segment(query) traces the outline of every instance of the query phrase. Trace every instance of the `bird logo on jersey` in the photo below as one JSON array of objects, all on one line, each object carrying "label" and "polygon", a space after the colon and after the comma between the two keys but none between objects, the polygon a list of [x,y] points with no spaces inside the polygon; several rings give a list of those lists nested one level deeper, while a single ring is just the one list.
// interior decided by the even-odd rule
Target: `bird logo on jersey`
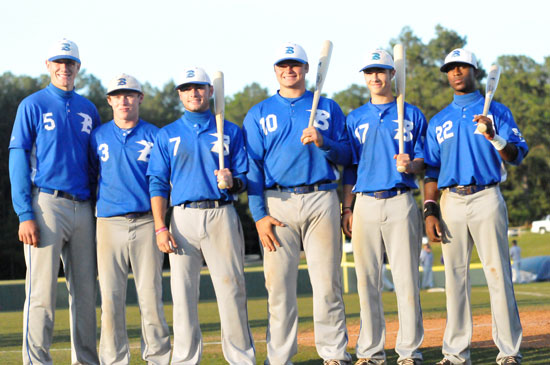
[{"label": "bird logo on jersey", "polygon": [[[413,136],[412,132],[414,128],[414,124],[413,122],[408,120],[404,120],[403,123],[404,142],[408,142],[413,140]],[[393,139],[399,139],[399,132],[398,128],[395,129],[396,133]],[[398,121],[397,120],[393,120],[393,122],[398,123]]]},{"label": "bird logo on jersey", "polygon": [[[330,113],[327,111],[319,109],[317,109],[316,112],[313,125],[317,128],[321,130],[326,130],[330,127],[329,126]],[[311,114],[311,109],[308,110]]]},{"label": "bird logo on jersey", "polygon": [[[213,145],[211,151],[217,153],[219,153],[220,148],[219,143],[218,133],[209,134],[213,136],[217,139],[211,143]],[[224,150],[224,156],[228,156],[229,154],[229,150],[230,138],[229,136],[224,134],[223,138]]]},{"label": "bird logo on jersey", "polygon": [[155,143],[144,140],[140,140],[140,141],[135,142],[145,147],[142,150],[138,151],[140,154],[138,158],[138,161],[148,162],[151,151]]},{"label": "bird logo on jersey", "polygon": [[92,120],[90,116],[84,113],[76,113],[83,118],[83,121],[81,122],[82,126],[81,132],[84,132],[88,134],[91,134],[92,128]]}]

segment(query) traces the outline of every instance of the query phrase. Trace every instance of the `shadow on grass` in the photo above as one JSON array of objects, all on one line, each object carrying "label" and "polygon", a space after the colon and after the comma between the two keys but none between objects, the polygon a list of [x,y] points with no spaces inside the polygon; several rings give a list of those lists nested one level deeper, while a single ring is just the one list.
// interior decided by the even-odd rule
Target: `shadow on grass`
[{"label": "shadow on grass", "polygon": [[[523,356],[522,363],[532,365],[544,365],[548,364],[548,359],[550,355],[550,349],[546,348],[525,348],[521,350]],[[494,346],[490,348],[475,348],[471,349],[471,359],[473,364],[477,365],[492,364],[496,364],[496,358],[498,351]],[[433,364],[439,361],[443,358],[440,347],[421,348],[424,359],[424,364]],[[396,364],[398,357],[394,350],[388,350],[386,353],[387,359],[386,364]],[[295,361],[294,364],[299,365],[311,365],[320,363],[320,359],[311,359],[313,360]]]}]

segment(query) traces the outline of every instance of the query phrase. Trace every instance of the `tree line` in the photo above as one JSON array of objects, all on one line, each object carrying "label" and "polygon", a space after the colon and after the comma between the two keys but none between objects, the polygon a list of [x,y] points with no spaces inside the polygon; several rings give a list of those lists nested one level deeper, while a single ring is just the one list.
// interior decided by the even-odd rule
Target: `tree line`
[{"label": "tree line", "polygon": [[[500,186],[508,205],[510,224],[516,226],[523,225],[550,213],[550,57],[546,57],[541,65],[525,55],[502,55],[496,61],[502,70],[499,85],[494,99],[510,108],[518,125],[530,148],[530,153],[520,166],[508,168],[508,180]],[[434,38],[425,43],[408,27],[403,28],[398,37],[391,40],[387,48],[390,54],[394,44],[402,43],[406,49],[407,69],[406,101],[421,108],[428,120],[452,101],[452,91],[447,82],[446,75],[440,72],[439,68],[448,52],[455,48],[466,47],[468,38],[439,25],[435,29]],[[0,192],[1,196],[0,217],[2,228],[0,232],[0,279],[24,278],[25,269],[22,246],[18,239],[18,220],[12,208],[8,166],[8,148],[12,128],[18,106],[22,99],[49,84],[49,74],[37,77],[19,76],[6,72],[0,76],[0,140],[5,147],[0,150]],[[143,86],[145,97],[140,109],[140,117],[161,127],[179,118],[183,111],[172,80],[159,89],[146,82]],[[270,96],[267,89],[256,83],[251,83],[232,96],[227,96],[225,110],[226,119],[241,125],[248,110],[254,105]],[[112,111],[106,100],[106,89],[98,78],[82,69],[76,83],[77,92],[91,100],[97,106],[102,122],[112,120]],[[369,90],[363,85],[352,84],[346,89],[335,93],[332,97],[341,107],[345,114],[369,101]],[[259,245],[254,223],[248,211],[246,194],[241,194],[237,208],[244,228],[247,252],[259,252]],[[484,80],[486,73],[482,60],[478,60],[479,70],[477,77],[480,89],[484,94]]]}]

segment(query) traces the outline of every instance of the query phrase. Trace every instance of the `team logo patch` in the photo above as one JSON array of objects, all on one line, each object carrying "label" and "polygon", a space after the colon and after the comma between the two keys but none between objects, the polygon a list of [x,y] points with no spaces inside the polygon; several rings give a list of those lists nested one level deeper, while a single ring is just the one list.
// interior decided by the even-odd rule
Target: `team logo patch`
[{"label": "team logo patch", "polygon": [[122,86],[127,84],[127,82],[125,78],[120,78],[118,81],[117,86]]},{"label": "team logo patch", "polygon": [[[224,134],[223,139],[223,147],[224,153],[223,152],[224,157],[229,155],[229,151],[230,137],[229,136]],[[219,150],[220,150],[218,134],[217,133],[213,133],[209,135],[216,137],[216,140],[211,143],[213,145],[211,149],[211,152],[218,153],[219,155]]]},{"label": "team logo patch", "polygon": [[[406,142],[412,141],[413,137],[413,136],[412,132],[414,128],[414,124],[413,122],[408,120],[404,120],[403,122],[404,136],[403,140]],[[398,128],[395,129],[396,133],[393,139],[399,139],[399,132]],[[397,123],[397,120],[394,120],[395,123]]]},{"label": "team logo patch", "polygon": [[285,53],[288,54],[294,54],[294,47],[286,47],[286,49]]},{"label": "team logo patch", "polygon": [[81,122],[82,126],[81,132],[84,132],[88,134],[91,134],[92,126],[92,120],[90,116],[84,113],[76,113],[83,118],[83,121]]},{"label": "team logo patch", "polygon": [[153,142],[150,142],[145,140],[142,140],[135,142],[145,147],[142,150],[138,151],[140,154],[138,158],[138,161],[148,162],[149,160],[151,150],[153,147]]},{"label": "team logo patch", "polygon": [[191,78],[195,76],[195,72],[194,70],[191,70],[187,71],[186,79],[187,78]]},{"label": "team logo patch", "polygon": [[381,57],[380,53],[373,53],[372,56],[372,60],[380,60],[381,58]]},{"label": "team logo patch", "polygon": [[63,51],[71,51],[71,48],[70,43],[62,43],[61,46],[62,46],[61,49]]},{"label": "team logo patch", "polygon": [[451,57],[458,57],[460,56],[460,52],[459,50],[455,50],[454,52],[453,50]]}]

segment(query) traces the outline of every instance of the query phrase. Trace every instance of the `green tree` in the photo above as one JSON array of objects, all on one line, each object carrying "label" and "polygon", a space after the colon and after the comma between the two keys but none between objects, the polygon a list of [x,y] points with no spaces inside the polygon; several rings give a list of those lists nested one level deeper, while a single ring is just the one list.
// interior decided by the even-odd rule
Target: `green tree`
[{"label": "green tree", "polygon": [[231,97],[226,97],[225,112],[225,119],[233,122],[241,126],[247,113],[253,106],[269,97],[267,88],[262,88],[259,84],[255,82],[244,87],[243,91],[237,92]]}]

